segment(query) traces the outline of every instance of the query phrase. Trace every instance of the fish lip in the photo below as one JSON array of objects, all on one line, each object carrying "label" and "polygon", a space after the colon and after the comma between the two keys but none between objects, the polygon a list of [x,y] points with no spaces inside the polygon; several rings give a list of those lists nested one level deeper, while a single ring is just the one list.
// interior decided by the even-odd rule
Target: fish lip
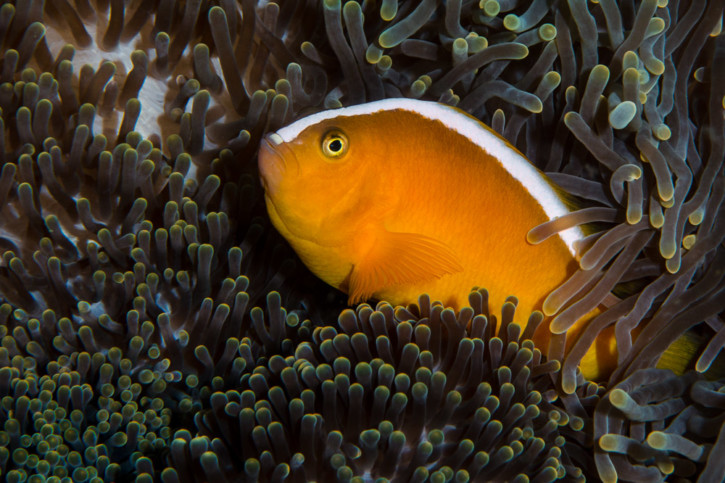
[{"label": "fish lip", "polygon": [[263,137],[260,143],[258,155],[258,166],[261,183],[266,193],[270,193],[271,188],[273,188],[273,184],[277,184],[283,175],[287,167],[286,155],[282,151],[274,136],[280,137],[275,133],[269,133]]},{"label": "fish lip", "polygon": [[281,136],[276,132],[269,132],[263,136],[260,144],[260,148],[263,147],[271,151],[276,154],[285,162],[285,155],[290,156],[294,153],[286,146],[285,142]]},{"label": "fish lip", "polygon": [[284,143],[284,139],[275,131],[276,132],[271,132],[267,133],[264,137],[264,141],[268,143],[271,146],[280,146]]},{"label": "fish lip", "polygon": [[277,133],[267,133],[262,139],[260,143],[260,149],[259,147],[260,154],[264,149],[269,151],[278,156],[284,163],[284,158],[279,150],[274,147],[278,144],[273,143],[272,139],[272,135]]},{"label": "fish lip", "polygon": [[[279,160],[283,169],[286,169],[293,165],[297,168],[295,175],[299,174],[299,163],[294,152],[277,132],[270,132],[263,137],[260,143],[259,153],[265,150]],[[258,161],[261,173],[262,164],[261,161],[261,156],[258,155]]]}]

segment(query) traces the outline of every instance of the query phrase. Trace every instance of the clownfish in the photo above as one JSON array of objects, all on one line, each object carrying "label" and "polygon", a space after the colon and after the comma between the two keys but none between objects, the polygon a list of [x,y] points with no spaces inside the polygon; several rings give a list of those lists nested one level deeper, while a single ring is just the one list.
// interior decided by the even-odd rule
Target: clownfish
[{"label": "clownfish", "polygon": [[[578,262],[575,244],[585,236],[579,227],[569,228],[535,246],[526,240],[529,229],[571,212],[564,194],[518,150],[482,122],[457,108],[430,101],[396,98],[315,113],[265,136],[260,147],[258,163],[267,209],[273,225],[284,236],[306,266],[322,280],[348,294],[350,305],[375,297],[399,306],[416,302],[422,292],[456,310],[468,304],[468,295],[474,286],[488,289],[490,311],[496,314],[510,294],[518,297],[517,315],[541,309],[545,298],[577,270]],[[586,378],[599,379],[616,365],[616,348],[610,330],[608,344],[594,344],[580,365]],[[538,347],[547,347],[550,331],[542,323],[533,338]],[[582,326],[570,328],[574,336]]]}]

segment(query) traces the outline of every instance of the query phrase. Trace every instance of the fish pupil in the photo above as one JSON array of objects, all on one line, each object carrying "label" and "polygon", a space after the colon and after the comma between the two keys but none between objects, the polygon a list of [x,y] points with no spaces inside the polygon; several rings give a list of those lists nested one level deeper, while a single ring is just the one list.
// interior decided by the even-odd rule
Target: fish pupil
[{"label": "fish pupil", "polygon": [[335,139],[330,142],[329,147],[330,151],[337,153],[338,152],[342,149],[342,144],[341,140],[337,139]]}]

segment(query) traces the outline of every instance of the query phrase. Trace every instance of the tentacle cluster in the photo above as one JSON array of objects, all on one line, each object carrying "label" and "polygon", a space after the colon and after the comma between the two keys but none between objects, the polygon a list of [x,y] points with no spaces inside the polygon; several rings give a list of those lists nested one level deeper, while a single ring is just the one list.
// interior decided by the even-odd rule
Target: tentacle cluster
[{"label": "tentacle cluster", "polygon": [[[441,481],[504,477],[513,481],[597,478],[613,479],[715,478],[722,477],[723,412],[721,383],[690,374],[677,377],[651,369],[666,348],[688,330],[704,340],[694,369],[707,371],[725,344],[723,258],[724,60],[721,1],[479,1],[224,1],[20,0],[0,6],[0,439],[0,477],[8,481],[116,480],[169,481],[400,478]],[[535,348],[527,341],[538,315],[522,330],[511,322],[513,305],[505,306],[499,327],[487,311],[481,291],[457,314],[423,298],[417,306],[393,308],[384,303],[344,311],[344,299],[303,270],[266,221],[254,160],[260,137],[292,120],[319,110],[401,95],[461,106],[507,138],[578,202],[580,210],[529,233],[535,243],[570,225],[595,223],[606,227],[581,243],[580,270],[543,304],[558,342],[554,348]],[[620,355],[609,393],[580,379],[579,360],[601,331],[613,326]],[[624,298],[593,321],[566,353],[565,331],[577,317],[602,301],[613,288]]]},{"label": "tentacle cluster", "polygon": [[[295,481],[326,480],[361,481],[365,477],[419,481],[442,478],[458,481],[500,479],[511,481],[551,481],[561,478],[584,481],[583,472],[592,465],[590,443],[582,432],[591,422],[591,413],[601,394],[601,387],[583,381],[575,394],[560,398],[553,383],[560,366],[557,361],[544,362],[541,352],[524,335],[541,321],[541,313],[533,314],[528,331],[513,323],[514,304],[506,305],[500,329],[485,314],[485,292],[472,292],[472,306],[457,314],[422,296],[419,305],[406,308],[380,303],[375,309],[366,304],[339,314],[338,323],[314,328],[311,341],[298,345],[292,357],[273,356],[248,379],[248,390],[220,392],[211,395],[212,409],[203,415],[201,432],[209,445],[220,434],[227,460],[215,460],[214,473],[206,465],[195,470],[208,478],[243,472],[248,479],[266,481],[285,475]],[[177,464],[189,459],[190,448],[186,441],[175,441],[172,456]]]},{"label": "tentacle cluster", "polygon": [[605,482],[621,479],[629,481],[660,481],[672,477],[689,478],[698,477],[697,481],[716,481],[721,478],[724,470],[721,453],[725,440],[722,423],[725,406],[722,382],[707,381],[693,371],[681,377],[675,377],[670,371],[652,368],[638,371],[614,388],[599,402],[594,421],[594,434],[598,444],[594,455],[599,474]]}]

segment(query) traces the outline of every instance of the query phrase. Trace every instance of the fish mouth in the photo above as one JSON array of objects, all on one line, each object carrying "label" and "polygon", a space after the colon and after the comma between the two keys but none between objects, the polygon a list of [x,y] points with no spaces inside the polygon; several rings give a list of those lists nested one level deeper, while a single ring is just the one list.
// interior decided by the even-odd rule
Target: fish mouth
[{"label": "fish mouth", "polygon": [[261,181],[265,191],[270,192],[271,189],[278,184],[284,174],[285,164],[284,156],[280,153],[276,146],[280,145],[282,139],[275,133],[269,133],[261,140],[258,156],[258,165]]},{"label": "fish mouth", "polygon": [[261,183],[264,190],[264,196],[268,211],[271,217],[283,225],[288,232],[294,232],[287,225],[285,218],[281,216],[282,210],[280,210],[276,203],[279,199],[280,187],[284,178],[294,174],[289,172],[290,164],[295,164],[299,170],[294,152],[286,145],[281,137],[276,132],[265,135],[260,144],[258,155],[258,165]]},{"label": "fish mouth", "polygon": [[277,229],[292,237],[310,242],[314,242],[313,238],[305,236],[305,231],[295,227],[295,223],[291,223],[289,217],[282,214],[289,211],[278,205],[284,204],[280,196],[282,189],[282,181],[296,178],[299,174],[299,163],[294,152],[284,140],[276,133],[269,133],[261,140],[258,156],[258,164],[261,183],[265,191],[264,196],[269,215]]},{"label": "fish mouth", "polygon": [[260,144],[258,156],[258,165],[261,181],[265,191],[269,194],[273,194],[278,188],[284,178],[290,176],[295,176],[299,172],[290,172],[289,168],[295,166],[299,171],[299,165],[294,153],[277,133],[273,132],[265,135]]}]

